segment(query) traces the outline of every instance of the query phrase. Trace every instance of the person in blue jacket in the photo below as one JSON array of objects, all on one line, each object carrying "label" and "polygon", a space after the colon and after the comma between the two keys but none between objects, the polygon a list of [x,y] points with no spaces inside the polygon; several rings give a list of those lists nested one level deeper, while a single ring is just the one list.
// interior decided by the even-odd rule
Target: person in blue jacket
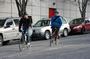
[{"label": "person in blue jacket", "polygon": [[[55,15],[51,17],[51,24],[52,34],[52,38],[54,38],[54,40],[49,41],[52,43],[54,41],[55,41],[55,45],[57,45],[57,40],[59,37],[59,30],[62,24],[61,16],[57,15],[60,13],[56,10],[58,9],[55,9],[54,12]],[[51,44],[50,43],[50,45],[51,45]]]}]

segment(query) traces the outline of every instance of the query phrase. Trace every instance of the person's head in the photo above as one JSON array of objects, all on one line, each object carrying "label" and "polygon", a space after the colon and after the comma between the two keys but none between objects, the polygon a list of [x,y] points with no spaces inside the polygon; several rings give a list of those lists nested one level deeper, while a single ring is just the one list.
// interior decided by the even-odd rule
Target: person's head
[{"label": "person's head", "polygon": [[28,19],[28,15],[24,15],[24,18]]},{"label": "person's head", "polygon": [[55,9],[54,12],[56,16],[60,13],[56,10],[58,9]]}]

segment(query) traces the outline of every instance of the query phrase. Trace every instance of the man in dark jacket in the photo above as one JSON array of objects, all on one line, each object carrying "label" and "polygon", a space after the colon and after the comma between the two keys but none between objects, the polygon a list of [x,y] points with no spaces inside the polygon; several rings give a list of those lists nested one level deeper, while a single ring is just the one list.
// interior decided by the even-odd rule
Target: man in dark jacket
[{"label": "man in dark jacket", "polygon": [[[32,18],[28,17],[28,15],[25,15],[21,17],[19,24],[19,32],[22,32],[22,36],[23,35],[27,33],[28,37],[27,42],[29,46],[30,44],[30,37],[29,34],[31,33],[28,32],[30,27],[31,27],[32,22],[29,21],[32,21]],[[24,41],[26,40],[21,40]]]},{"label": "man in dark jacket", "polygon": [[[56,45],[57,45],[57,40],[59,37],[59,30],[62,24],[61,18],[62,17],[58,15],[59,13],[55,8],[54,13],[56,14],[52,17],[51,18],[51,22],[52,34],[52,39],[53,37]],[[53,40],[50,41],[53,42]],[[51,45],[51,44],[50,43],[50,45]]]}]

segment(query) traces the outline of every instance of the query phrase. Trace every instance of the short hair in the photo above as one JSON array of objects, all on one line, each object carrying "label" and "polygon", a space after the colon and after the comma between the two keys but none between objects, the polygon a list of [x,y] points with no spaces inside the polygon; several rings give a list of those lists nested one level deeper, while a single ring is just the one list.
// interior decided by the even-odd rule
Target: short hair
[{"label": "short hair", "polygon": [[58,9],[54,9],[54,13],[60,14],[59,13],[57,10]]}]

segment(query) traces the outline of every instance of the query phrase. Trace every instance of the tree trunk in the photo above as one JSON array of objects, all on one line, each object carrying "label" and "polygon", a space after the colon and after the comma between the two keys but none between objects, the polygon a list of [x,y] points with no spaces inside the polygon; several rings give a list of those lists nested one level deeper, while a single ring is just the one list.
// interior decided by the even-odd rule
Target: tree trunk
[{"label": "tree trunk", "polygon": [[24,15],[27,14],[26,9],[27,4],[28,0],[15,0],[18,11],[19,18],[20,17]]},{"label": "tree trunk", "polygon": [[86,15],[86,12],[87,4],[89,0],[82,0],[82,2],[79,0],[78,0],[79,10],[82,18],[85,19]]}]

